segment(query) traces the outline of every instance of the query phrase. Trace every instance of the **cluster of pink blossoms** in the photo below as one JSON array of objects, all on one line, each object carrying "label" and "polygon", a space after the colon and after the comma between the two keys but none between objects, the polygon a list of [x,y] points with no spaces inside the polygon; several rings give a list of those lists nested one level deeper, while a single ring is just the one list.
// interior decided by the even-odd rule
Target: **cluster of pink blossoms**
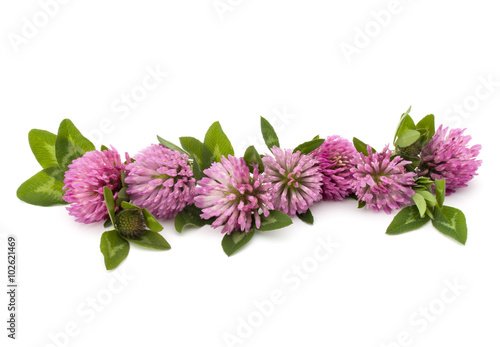
[{"label": "cluster of pink blossoms", "polygon": [[64,200],[72,204],[67,208],[78,222],[87,223],[102,221],[108,217],[103,192],[105,186],[109,187],[115,196],[125,187],[132,203],[149,211],[157,218],[171,218],[187,206],[193,204],[202,210],[201,219],[213,219],[212,228],[222,227],[222,232],[228,234],[234,231],[249,231],[253,225],[259,229],[262,215],[267,218],[270,210],[277,210],[290,215],[303,214],[316,202],[322,200],[342,200],[353,193],[369,208],[378,211],[383,210],[388,213],[410,204],[416,176],[425,176],[435,179],[445,178],[449,193],[466,186],[475,174],[482,161],[476,159],[482,146],[466,147],[471,136],[463,136],[464,130],[456,129],[449,131],[440,127],[432,139],[422,150],[420,165],[415,172],[405,169],[409,163],[398,156],[393,156],[387,145],[381,153],[373,153],[368,145],[367,155],[358,153],[351,142],[338,136],[328,137],[320,147],[308,154],[272,147],[272,155],[263,156],[264,172],[260,174],[257,165],[249,167],[243,158],[238,158],[228,155],[204,171],[205,176],[197,182],[194,177],[190,161],[187,155],[158,144],[141,151],[132,159],[123,164],[116,149],[89,152],[73,162],[65,175]]}]

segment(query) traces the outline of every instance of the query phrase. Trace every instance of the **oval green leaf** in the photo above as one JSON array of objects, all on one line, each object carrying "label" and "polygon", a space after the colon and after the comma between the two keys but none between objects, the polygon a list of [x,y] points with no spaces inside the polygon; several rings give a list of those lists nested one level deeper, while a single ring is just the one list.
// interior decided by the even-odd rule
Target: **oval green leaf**
[{"label": "oval green leaf", "polygon": [[300,151],[301,154],[308,154],[316,149],[322,145],[325,140],[323,139],[313,139],[315,140],[308,141],[297,146],[293,151],[294,152]]},{"label": "oval green leaf", "polygon": [[419,211],[421,217],[424,217],[426,209],[427,209],[427,204],[423,196],[417,193],[412,196],[412,199],[417,207]]},{"label": "oval green leaf", "polygon": [[[355,148],[358,152],[364,154],[362,155],[368,156],[367,145],[367,144],[355,137],[353,139],[353,144]],[[372,153],[376,153],[376,151],[375,149],[371,147],[372,151]]]},{"label": "oval green leaf", "polygon": [[64,119],[60,124],[55,144],[55,152],[58,164],[58,165],[63,171],[67,170],[69,164],[71,164],[73,160],[83,156],[86,152],[95,150],[95,146],[87,138],[86,139],[69,119]]},{"label": "oval green leaf", "polygon": [[119,236],[115,230],[111,230],[103,233],[101,238],[100,249],[104,257],[105,265],[107,270],[111,270],[117,267],[127,256],[129,252],[130,246],[128,241]]},{"label": "oval green leaf", "polygon": [[264,231],[269,231],[283,228],[292,224],[293,224],[291,217],[284,213],[276,210],[272,210],[267,217],[261,215],[261,222],[260,226],[257,230]]},{"label": "oval green leaf", "polygon": [[193,205],[186,207],[176,215],[174,225],[175,223],[175,228],[177,232],[181,233],[186,227],[201,227],[205,225],[210,223],[210,222],[201,218],[200,215],[203,212],[198,208]]},{"label": "oval green leaf", "polygon": [[180,137],[179,139],[181,145],[183,149],[187,151],[191,158],[195,160],[200,166],[202,162],[202,142],[197,139],[193,137]]},{"label": "oval green leaf", "polygon": [[124,209],[141,209],[141,208],[130,203],[125,201],[124,200],[121,204],[121,207]]},{"label": "oval green leaf", "polygon": [[252,164],[257,164],[258,166],[259,173],[265,172],[264,171],[264,165],[261,157],[257,151],[254,146],[249,146],[246,150],[244,155],[244,159],[249,167],[250,168],[252,168]]},{"label": "oval green leaf", "polygon": [[44,169],[52,167],[57,167],[58,163],[56,158],[55,151],[56,135],[50,132],[43,130],[36,129],[32,129],[28,134],[29,144],[32,151],[36,159],[39,163]]},{"label": "oval green leaf", "polygon": [[297,217],[304,222],[308,224],[313,225],[314,221],[314,218],[309,208],[305,213],[299,214],[297,214]]},{"label": "oval green leaf", "polygon": [[421,134],[420,132],[416,130],[409,129],[405,131],[398,137],[398,138],[395,144],[397,146],[403,148],[407,147],[411,145],[417,141],[420,138]]},{"label": "oval green leaf", "polygon": [[143,208],[142,211],[145,221],[146,226],[152,231],[155,232],[159,232],[163,230],[164,229],[163,227],[157,220],[147,209]]},{"label": "oval green leaf", "polygon": [[411,231],[419,228],[426,224],[430,219],[427,215],[422,218],[418,209],[415,205],[404,207],[397,215],[396,215],[386,231],[386,234],[391,235],[396,235]]},{"label": "oval green leaf", "polygon": [[408,110],[401,116],[400,121],[397,127],[394,138],[393,142],[395,142],[398,137],[405,131],[409,129],[416,129],[415,124],[413,120],[409,114],[411,110],[411,105]]},{"label": "oval green leaf", "polygon": [[416,128],[417,129],[425,129],[428,131],[427,134],[427,140],[429,140],[434,136],[435,132],[435,118],[433,114],[429,114],[423,118],[417,123]]},{"label": "oval green leaf", "polygon": [[210,127],[205,135],[204,142],[202,146],[202,166],[203,170],[209,168],[213,162],[220,162],[222,157],[223,156],[234,155],[234,151],[230,141],[224,132],[219,122],[214,122]]},{"label": "oval green leaf", "polygon": [[443,207],[446,191],[446,186],[445,179],[437,179],[434,181],[435,187],[435,191],[436,195],[437,203],[439,207]]},{"label": "oval green leaf", "polygon": [[273,146],[280,147],[279,140],[277,135],[272,125],[265,118],[261,116],[261,130],[264,141],[267,147],[271,150]]},{"label": "oval green leaf", "polygon": [[432,222],[435,228],[442,233],[451,237],[459,242],[464,245],[465,245],[467,238],[467,227],[465,215],[458,209],[452,207],[446,206],[441,207],[436,206],[434,213],[434,219]]},{"label": "oval green leaf", "polygon": [[164,146],[168,148],[179,152],[184,154],[188,154],[188,153],[178,146],[166,140],[159,136],[157,136],[158,141]]},{"label": "oval green leaf", "polygon": [[252,238],[254,234],[254,230],[252,228],[248,233],[241,231],[234,231],[229,235],[224,235],[221,244],[223,249],[227,256],[231,256],[249,242]]},{"label": "oval green leaf", "polygon": [[17,197],[21,200],[32,205],[43,206],[51,206],[61,204],[68,204],[61,198],[64,194],[63,188],[65,184],[50,176],[44,171],[42,170],[20,185],[17,191]]},{"label": "oval green leaf", "polygon": [[104,193],[105,202],[108,213],[111,220],[112,225],[115,226],[115,209],[116,207],[114,199],[113,193],[109,187],[105,186],[103,189]]},{"label": "oval green leaf", "polygon": [[154,231],[147,230],[141,237],[137,239],[133,239],[127,238],[127,240],[133,243],[143,247],[155,249],[160,250],[168,250],[172,248],[162,235],[157,232],[152,232]]}]

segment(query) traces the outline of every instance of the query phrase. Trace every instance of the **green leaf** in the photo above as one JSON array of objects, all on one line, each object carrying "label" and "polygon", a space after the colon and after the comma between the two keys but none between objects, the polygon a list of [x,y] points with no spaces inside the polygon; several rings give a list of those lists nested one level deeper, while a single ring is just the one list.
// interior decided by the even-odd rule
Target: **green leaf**
[{"label": "green leaf", "polygon": [[259,173],[265,172],[264,171],[264,165],[261,157],[257,151],[254,146],[249,146],[246,150],[244,155],[244,159],[249,167],[250,169],[252,166],[252,164],[257,164],[259,169]]},{"label": "green leaf", "polygon": [[64,194],[63,188],[64,184],[50,176],[42,170],[21,184],[17,191],[17,197],[21,200],[27,203],[39,206],[50,206],[60,204],[68,204],[61,198]]},{"label": "green leaf", "polygon": [[122,202],[126,202],[130,199],[128,194],[127,193],[127,188],[125,185],[118,193],[116,204],[117,206],[121,206]]},{"label": "green leaf", "polygon": [[417,129],[426,129],[428,132],[428,139],[432,138],[434,136],[435,132],[435,118],[433,114],[429,114],[423,118],[417,123],[416,128]]},{"label": "green leaf", "polygon": [[252,228],[248,233],[241,231],[233,231],[230,235],[226,234],[223,238],[221,244],[223,249],[227,256],[231,256],[232,255],[250,241],[254,234],[254,230]]},{"label": "green leaf", "polygon": [[426,211],[427,216],[431,219],[434,219],[434,215],[433,214],[429,208],[427,208]]},{"label": "green leaf", "polygon": [[172,248],[162,235],[157,232],[152,232],[154,231],[147,230],[144,235],[137,239],[131,239],[127,238],[127,240],[140,246],[154,249],[163,250],[168,250]]},{"label": "green leaf", "polygon": [[360,209],[366,206],[366,201],[359,200],[358,203],[358,209]]},{"label": "green leaf", "polygon": [[141,208],[130,203],[125,201],[124,200],[121,204],[121,207],[124,209],[141,209]]},{"label": "green leaf", "polygon": [[271,150],[273,146],[280,147],[279,140],[275,131],[273,127],[265,118],[261,116],[261,130],[263,138],[267,147]]},{"label": "green leaf", "polygon": [[314,218],[309,208],[305,213],[299,214],[297,214],[297,217],[304,222],[312,225],[314,222]]},{"label": "green leaf", "polygon": [[[356,149],[359,153],[361,153],[366,156],[368,156],[367,148],[367,144],[355,137],[353,139],[353,144]],[[373,153],[376,153],[376,150],[373,148],[371,148]]]},{"label": "green leaf", "polygon": [[435,189],[437,202],[439,207],[443,207],[444,202],[445,198],[446,188],[445,179],[436,179],[434,183],[435,183]]},{"label": "green leaf", "polygon": [[409,146],[416,142],[420,137],[421,136],[420,132],[416,130],[409,129],[405,131],[398,137],[398,138],[395,144],[396,146],[404,148]]},{"label": "green leaf", "polygon": [[419,211],[421,217],[424,217],[427,206],[426,202],[423,196],[417,193],[413,195],[412,198]]},{"label": "green leaf", "polygon": [[111,270],[117,267],[127,256],[129,252],[130,246],[128,241],[119,236],[115,230],[110,230],[112,231],[107,231],[102,234],[100,246],[101,252],[104,256],[105,264],[107,270]]},{"label": "green leaf", "polygon": [[432,222],[435,228],[442,233],[449,236],[453,238],[459,242],[465,245],[467,238],[467,227],[465,215],[458,209],[452,207],[446,206],[440,207],[436,206],[434,213],[434,218]]},{"label": "green leaf", "polygon": [[39,163],[44,169],[59,166],[56,158],[55,151],[56,135],[50,132],[43,130],[36,129],[32,129],[28,134],[29,144],[32,151],[36,159]]},{"label": "green leaf", "polygon": [[315,140],[320,139],[320,135],[316,135],[312,140]]},{"label": "green leaf", "polygon": [[261,222],[260,226],[257,230],[264,231],[269,231],[283,228],[292,224],[293,223],[291,217],[284,213],[276,210],[271,210],[268,216],[261,215]]},{"label": "green leaf", "polygon": [[395,143],[396,139],[397,138],[404,132],[409,129],[411,129],[415,130],[415,124],[413,120],[409,114],[411,110],[411,105],[408,110],[401,116],[394,138],[393,142]]},{"label": "green leaf", "polygon": [[101,149],[101,151],[108,150],[108,147],[104,145],[101,145],[100,151]]},{"label": "green leaf", "polygon": [[416,188],[425,189],[429,188],[434,182],[428,177],[422,176],[415,179],[415,183],[417,184]]},{"label": "green leaf", "polygon": [[62,182],[64,181],[65,173],[59,166],[54,166],[56,167],[52,167],[46,168],[43,170],[44,172],[58,181]]},{"label": "green leaf", "polygon": [[115,225],[115,207],[116,209],[113,193],[109,187],[105,186],[104,186],[103,190],[104,194],[105,202],[107,210],[113,226]]},{"label": "green leaf", "polygon": [[415,205],[404,207],[397,215],[396,215],[386,231],[386,234],[391,235],[396,235],[411,231],[419,228],[426,224],[430,219],[427,215],[422,218],[418,209]]},{"label": "green leaf", "polygon": [[220,162],[222,157],[223,156],[234,155],[234,151],[232,146],[229,140],[226,135],[223,131],[221,126],[219,122],[214,122],[210,127],[207,132],[205,136],[204,142],[202,146],[202,166],[203,170],[209,168],[213,162]]},{"label": "green leaf", "polygon": [[63,171],[67,171],[68,165],[72,163],[73,160],[79,158],[85,154],[86,152],[95,150],[95,146],[86,138],[79,131],[69,119],[64,119],[60,124],[55,144],[55,152],[58,164],[58,165]]},{"label": "green leaf", "polygon": [[112,226],[113,225],[111,219],[108,217],[104,223],[103,227],[106,228],[108,228]]},{"label": "green leaf", "polygon": [[205,176],[201,169],[201,167],[199,163],[195,161],[193,163],[193,174],[196,180],[200,180]]},{"label": "green leaf", "polygon": [[193,137],[181,137],[179,138],[181,146],[185,149],[193,160],[200,166],[201,166],[202,162],[202,143],[197,139]]},{"label": "green leaf", "polygon": [[416,190],[416,193],[422,196],[427,202],[427,203],[430,207],[434,207],[437,203],[436,197],[433,194],[426,190]]},{"label": "green leaf", "polygon": [[189,154],[181,148],[174,144],[166,140],[159,136],[157,136],[158,141],[164,146],[173,150],[175,150],[179,152],[185,154]]},{"label": "green leaf", "polygon": [[143,208],[142,211],[145,221],[146,226],[152,231],[155,232],[159,232],[163,230],[164,229],[163,227],[156,219],[147,209]]},{"label": "green leaf", "polygon": [[176,231],[180,233],[187,227],[201,227],[209,223],[207,220],[203,220],[200,216],[202,210],[192,205],[185,207],[182,211],[177,214],[175,218],[175,227]]},{"label": "green leaf", "polygon": [[301,154],[308,154],[316,149],[322,145],[325,140],[323,139],[316,139],[314,140],[308,141],[297,146],[293,151],[294,152],[300,151]]}]

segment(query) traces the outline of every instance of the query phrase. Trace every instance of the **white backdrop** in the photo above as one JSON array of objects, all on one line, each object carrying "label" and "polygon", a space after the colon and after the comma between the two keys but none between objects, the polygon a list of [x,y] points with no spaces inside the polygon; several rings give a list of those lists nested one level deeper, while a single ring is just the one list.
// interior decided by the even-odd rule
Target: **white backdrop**
[{"label": "white backdrop", "polygon": [[[18,237],[18,341],[7,339],[7,329],[1,328],[1,346],[271,346],[275,345],[350,346],[493,346],[499,344],[500,277],[498,272],[500,235],[496,223],[497,168],[498,112],[500,105],[500,62],[498,7],[491,1],[372,0],[368,1],[285,1],[241,0],[167,1],[26,0],[1,2],[0,113],[2,117],[2,178],[0,266],[2,293],[7,290],[6,235],[13,234]],[[246,248],[229,259],[220,248],[221,233],[207,227],[178,234],[168,220],[162,233],[173,247],[169,252],[154,252],[132,247],[128,258],[116,271],[106,272],[99,246],[102,226],[76,224],[63,207],[44,208],[28,205],[16,199],[16,188],[39,169],[26,140],[29,129],[38,128],[56,132],[60,120],[69,118],[98,145],[103,143],[133,155],[156,140],[156,134],[175,142],[180,135],[202,138],[209,125],[218,119],[240,156],[250,143],[266,152],[259,132],[259,115],[265,116],[275,125],[283,147],[292,147],[317,135],[357,136],[379,149],[391,141],[397,121],[410,104],[415,119],[434,113],[439,123],[454,127],[467,127],[475,142],[484,145],[480,157],[484,162],[470,187],[448,197],[447,204],[461,208],[468,218],[469,238],[465,248],[429,226],[404,235],[391,237],[384,234],[393,216],[357,209],[355,201],[317,203],[312,209],[317,221],[311,228],[298,220],[286,229],[257,235]],[[0,298],[0,321],[8,321],[6,294]]]}]

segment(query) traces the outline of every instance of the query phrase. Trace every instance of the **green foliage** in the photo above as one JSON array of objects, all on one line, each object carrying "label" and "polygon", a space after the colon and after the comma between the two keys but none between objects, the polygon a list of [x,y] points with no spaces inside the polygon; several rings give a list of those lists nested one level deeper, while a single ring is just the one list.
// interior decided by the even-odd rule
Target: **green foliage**
[{"label": "green foliage", "polygon": [[167,250],[171,249],[171,247],[164,237],[157,232],[149,231],[151,230],[146,230],[143,235],[138,238],[127,238],[127,240],[133,243],[143,247],[155,249],[160,250]]},{"label": "green foliage", "polygon": [[117,267],[127,256],[129,252],[130,247],[129,242],[121,237],[115,230],[111,230],[103,233],[101,238],[100,249],[104,257],[105,265],[107,270],[111,270]]},{"label": "green foliage", "polygon": [[420,138],[421,134],[420,132],[416,130],[409,129],[405,131],[400,135],[399,135],[395,145],[402,148],[408,147],[413,144]]},{"label": "green foliage", "polygon": [[164,146],[168,148],[179,152],[185,154],[187,154],[188,153],[181,148],[171,142],[168,141],[159,136],[157,136],[158,141]]},{"label": "green foliage", "polygon": [[426,224],[430,219],[428,216],[421,217],[418,208],[414,205],[403,208],[403,209],[397,214],[387,229],[385,234],[392,235],[396,235],[411,231],[419,228]]},{"label": "green foliage", "polygon": [[213,162],[220,162],[222,157],[223,156],[234,155],[234,151],[230,141],[224,132],[219,122],[214,122],[210,127],[207,132],[202,146],[202,170],[209,168]]},{"label": "green foliage", "polygon": [[441,207],[436,205],[434,212],[434,218],[432,223],[437,230],[444,234],[449,236],[453,238],[462,244],[465,245],[467,238],[467,228],[465,215],[458,209],[452,207],[446,206]]},{"label": "green foliage", "polygon": [[48,175],[44,170],[42,170],[23,183],[17,190],[17,197],[21,200],[32,205],[43,206],[50,206],[67,203],[62,199],[64,183],[61,182]]},{"label": "green foliage", "polygon": [[263,173],[264,171],[264,165],[262,161],[262,159],[260,155],[257,151],[254,146],[249,146],[246,150],[244,155],[244,159],[249,167],[251,168],[253,164],[257,164],[258,165],[259,173]]},{"label": "green foliage", "polygon": [[446,186],[444,178],[439,180],[434,180],[437,203],[440,206],[438,207],[443,207],[444,199],[445,201]]},{"label": "green foliage", "polygon": [[294,152],[300,151],[301,154],[308,154],[316,149],[322,145],[325,140],[323,139],[313,139],[313,140],[305,142],[296,147],[293,151]]},{"label": "green foliage", "polygon": [[226,234],[224,236],[221,243],[223,250],[227,256],[231,256],[249,242],[252,238],[254,234],[254,230],[252,228],[248,233],[241,231],[233,231],[230,235]]},{"label": "green foliage", "polygon": [[200,180],[204,176],[201,170],[203,164],[202,159],[202,153],[203,143],[197,139],[193,137],[180,137],[179,139],[182,147],[188,152],[188,154],[193,161],[193,172],[195,179]]},{"label": "green foliage", "polygon": [[38,206],[49,206],[67,203],[61,198],[64,194],[63,188],[64,173],[68,170],[68,166],[74,160],[82,156],[85,152],[95,150],[94,145],[86,138],[79,131],[69,119],[64,119],[60,124],[57,135],[44,130],[33,129],[29,132],[28,137],[30,147],[36,159],[39,163],[43,170],[38,173],[27,180],[18,188],[17,193],[18,198],[23,201]]},{"label": "green foliage", "polygon": [[64,171],[66,171],[69,165],[74,160],[83,156],[86,152],[95,150],[95,146],[86,138],[85,138],[69,119],[65,119],[60,124],[55,144],[55,153],[59,167]]},{"label": "green foliage", "polygon": [[[353,144],[355,148],[358,152],[364,154],[362,155],[368,156],[367,148],[367,144],[355,137],[353,139]],[[370,148],[372,149],[372,153],[376,153],[376,151],[374,148]]]},{"label": "green foliage", "polygon": [[201,209],[200,209],[193,205],[189,205],[191,206],[186,206],[183,210],[178,213],[175,218],[175,228],[177,232],[181,233],[185,228],[192,227],[198,227],[198,228],[210,223],[210,222],[201,218],[200,215],[202,213]]},{"label": "green foliage", "polygon": [[299,214],[297,214],[297,217],[304,222],[308,224],[313,225],[314,221],[314,218],[309,208],[305,213]]},{"label": "green foliage", "polygon": [[56,135],[50,132],[43,130],[36,129],[32,129],[28,134],[29,144],[32,151],[36,159],[43,169],[54,167],[58,167],[58,163],[56,158],[55,151]]},{"label": "green foliage", "polygon": [[113,226],[116,226],[115,215],[115,209],[116,207],[113,195],[113,193],[109,187],[105,186],[104,189],[104,195],[107,211],[108,211],[109,217]]},{"label": "green foliage", "polygon": [[146,226],[152,231],[155,232],[159,232],[163,230],[164,229],[163,227],[157,220],[147,209],[143,208],[142,211]]},{"label": "green foliage", "polygon": [[261,130],[264,141],[267,147],[271,150],[273,146],[280,147],[279,140],[277,135],[272,125],[263,117],[261,117]]},{"label": "green foliage", "polygon": [[284,213],[276,210],[271,210],[273,211],[269,211],[269,215],[266,217],[263,215],[261,215],[261,222],[260,226],[257,230],[264,231],[269,231],[283,228],[292,224],[293,223],[291,217]]}]

